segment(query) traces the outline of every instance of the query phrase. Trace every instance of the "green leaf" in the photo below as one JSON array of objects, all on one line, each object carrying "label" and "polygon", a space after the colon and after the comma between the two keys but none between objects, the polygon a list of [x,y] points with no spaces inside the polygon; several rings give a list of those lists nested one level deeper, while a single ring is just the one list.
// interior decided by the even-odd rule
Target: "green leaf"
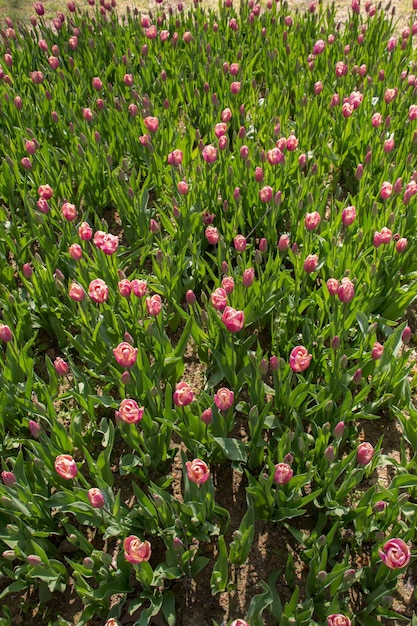
[{"label": "green leaf", "polygon": [[238,440],[233,438],[213,437],[213,439],[219,446],[227,459],[237,461],[245,462],[247,457],[246,448],[245,444]]},{"label": "green leaf", "polygon": [[210,583],[211,585],[212,594],[215,595],[220,592],[225,591],[228,583],[228,552],[223,535],[220,535],[218,540],[219,556],[215,564],[214,565]]},{"label": "green leaf", "polygon": [[163,593],[162,612],[166,621],[169,626],[175,626],[176,622],[175,611],[175,596],[173,592],[168,590]]}]

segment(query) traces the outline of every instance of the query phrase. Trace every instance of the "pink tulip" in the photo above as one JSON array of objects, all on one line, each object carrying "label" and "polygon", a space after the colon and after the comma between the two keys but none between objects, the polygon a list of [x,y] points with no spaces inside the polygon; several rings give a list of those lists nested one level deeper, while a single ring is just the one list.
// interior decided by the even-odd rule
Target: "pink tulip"
[{"label": "pink tulip", "polygon": [[292,134],[287,138],[286,145],[287,150],[291,152],[296,150],[298,146],[298,138],[294,135]]},{"label": "pink tulip", "polygon": [[243,311],[238,311],[233,308],[229,306],[226,306],[221,319],[225,326],[228,331],[234,333],[241,331],[244,325],[245,320]]},{"label": "pink tulip", "polygon": [[216,124],[214,131],[216,137],[219,138],[227,134],[227,123],[223,122]]},{"label": "pink tulip", "polygon": [[25,263],[22,267],[22,271],[25,278],[27,279],[31,278],[31,277],[33,273],[33,269],[30,263]]},{"label": "pink tulip", "polygon": [[312,358],[312,356],[304,346],[297,346],[291,351],[289,359],[289,363],[291,368],[294,372],[299,373],[306,370],[309,366]]},{"label": "pink tulip", "polygon": [[410,561],[411,555],[408,545],[400,538],[393,538],[386,542],[382,548],[378,550],[381,559],[385,565],[391,569],[399,569],[407,566]]},{"label": "pink tulip", "polygon": [[391,195],[393,190],[393,185],[390,183],[386,181],[385,180],[382,184],[381,188],[380,195],[383,200],[387,200]]},{"label": "pink tulip", "polygon": [[275,465],[274,472],[274,483],[278,485],[282,485],[288,483],[291,479],[293,475],[293,471],[291,467],[286,463],[279,463]]},{"label": "pink tulip", "polygon": [[46,200],[50,200],[52,198],[53,194],[53,189],[47,184],[43,185],[38,186],[38,195],[42,198]]},{"label": "pink tulip", "polygon": [[208,467],[206,463],[199,459],[195,459],[192,461],[188,461],[185,463],[188,478],[190,481],[200,485],[207,481],[210,476],[210,472]]},{"label": "pink tulip", "polygon": [[204,410],[201,415],[201,420],[207,425],[209,425],[213,420],[213,416],[212,409],[210,408],[208,408]]},{"label": "pink tulip", "polygon": [[155,294],[150,297],[146,298],[146,306],[148,314],[155,317],[158,316],[162,309],[162,302],[161,297],[159,294]]},{"label": "pink tulip", "polygon": [[39,438],[42,432],[42,428],[40,424],[37,422],[33,420],[29,420],[29,428],[31,435],[35,438]]},{"label": "pink tulip", "polygon": [[273,194],[273,189],[269,186],[265,186],[260,190],[259,194],[260,200],[265,203],[269,203],[271,201]]},{"label": "pink tulip", "polygon": [[222,287],[226,292],[227,295],[229,295],[233,292],[235,285],[234,279],[230,276],[227,276],[222,279]]},{"label": "pink tulip", "polygon": [[373,360],[379,360],[382,356],[384,351],[384,347],[380,342],[376,341],[373,346],[372,348],[372,352],[371,352]]},{"label": "pink tulip", "polygon": [[182,164],[183,158],[183,154],[181,150],[177,149],[176,149],[168,155],[167,160],[169,165],[174,166],[178,166]]},{"label": "pink tulip", "polygon": [[327,626],[351,626],[351,620],[346,616],[342,614],[333,614],[327,617]]},{"label": "pink tulip", "polygon": [[242,277],[243,287],[247,288],[251,287],[254,281],[255,273],[255,271],[253,267],[244,270]]},{"label": "pink tulip", "polygon": [[63,454],[56,457],[54,464],[55,469],[59,476],[67,480],[71,480],[76,476],[77,472],[77,466],[75,461],[72,456],[67,454]]},{"label": "pink tulip", "polygon": [[407,238],[400,238],[396,243],[396,251],[399,253],[403,253],[407,247],[408,242]]},{"label": "pink tulip", "polygon": [[342,222],[344,226],[348,226],[352,224],[355,221],[356,217],[356,210],[354,206],[350,206],[345,208],[344,208],[342,212]]},{"label": "pink tulip", "polygon": [[124,539],[123,545],[124,553],[124,557],[127,561],[131,563],[136,564],[149,561],[151,554],[151,544],[147,541],[141,541],[137,536],[131,535]]},{"label": "pink tulip", "polygon": [[16,482],[16,478],[13,472],[5,471],[4,471],[0,474],[3,484],[7,486],[11,486],[15,484]]},{"label": "pink tulip", "polygon": [[363,442],[357,446],[357,460],[358,464],[364,466],[368,464],[372,460],[374,453],[374,449],[372,445],[368,442]]},{"label": "pink tulip", "polygon": [[234,398],[234,392],[227,388],[223,387],[218,390],[214,396],[214,402],[217,407],[220,411],[226,411],[233,406]]},{"label": "pink tulip", "polygon": [[329,278],[326,283],[327,288],[331,296],[334,296],[338,294],[339,285],[339,281],[337,279],[333,278]]},{"label": "pink tulip", "polygon": [[98,77],[93,77],[91,83],[92,81],[92,87],[97,91],[101,90],[103,86],[101,79]]},{"label": "pink tulip", "polygon": [[79,227],[78,229],[78,233],[81,239],[84,240],[91,240],[93,231],[92,230],[91,226],[86,222],[82,222]]},{"label": "pink tulip", "polygon": [[145,296],[147,287],[147,283],[146,280],[142,279],[133,279],[131,282],[131,286],[134,294],[136,297],[141,298]]},{"label": "pink tulip", "polygon": [[279,239],[277,247],[281,252],[286,250],[289,248],[290,242],[290,238],[288,234],[282,234]]},{"label": "pink tulip", "polygon": [[6,343],[10,342],[13,338],[13,334],[9,326],[4,324],[0,324],[0,340]]},{"label": "pink tulip", "polygon": [[77,217],[77,210],[74,204],[68,203],[70,202],[65,202],[62,207],[61,212],[64,218],[68,221],[74,221]]},{"label": "pink tulip", "polygon": [[267,158],[268,162],[272,165],[276,165],[285,161],[285,156],[278,147],[276,147],[272,149],[267,151]]},{"label": "pink tulip", "polygon": [[74,243],[69,248],[69,253],[72,259],[77,261],[81,259],[83,255],[82,247],[78,244]]},{"label": "pink tulip", "polygon": [[190,404],[194,401],[195,397],[194,393],[189,385],[186,382],[182,381],[177,383],[173,396],[173,401],[176,406],[181,407],[186,406]]},{"label": "pink tulip", "polygon": [[232,82],[230,86],[230,91],[233,95],[237,95],[240,92],[241,88],[241,83],[237,81],[233,82]]},{"label": "pink tulip", "polygon": [[157,117],[148,116],[143,120],[146,127],[150,132],[155,133],[158,129],[159,125],[159,121]]},{"label": "pink tulip", "polygon": [[137,424],[142,420],[144,412],[144,407],[140,407],[135,400],[131,399],[123,399],[120,404],[118,409],[115,414],[117,419],[129,424]]},{"label": "pink tulip", "polygon": [[323,53],[326,45],[324,40],[318,39],[320,40],[317,40],[313,47],[313,54],[317,56]]},{"label": "pink tulip", "polygon": [[57,357],[54,361],[53,365],[55,370],[58,375],[63,376],[68,374],[69,372],[69,367],[67,363],[61,357]]},{"label": "pink tulip", "polygon": [[128,368],[133,367],[136,362],[138,352],[138,348],[134,348],[129,342],[123,341],[113,350],[113,354],[115,358],[117,363],[123,367]]},{"label": "pink tulip", "polygon": [[205,233],[206,238],[209,244],[214,245],[218,244],[219,238],[219,233],[217,228],[211,225],[206,228]]},{"label": "pink tulip", "polygon": [[354,285],[348,277],[342,278],[340,286],[338,288],[337,293],[340,301],[344,303],[348,303],[353,299],[354,295]]},{"label": "pink tulip", "polygon": [[33,6],[35,11],[38,16],[43,16],[45,12],[42,2],[38,1],[33,4]]},{"label": "pink tulip", "polygon": [[108,298],[108,288],[104,280],[100,279],[95,279],[89,283],[88,294],[92,301],[99,304],[106,302]]},{"label": "pink tulip", "polygon": [[122,279],[122,280],[118,282],[118,286],[119,294],[123,297],[128,298],[130,295],[132,290],[132,286],[130,280],[126,279]]},{"label": "pink tulip", "polygon": [[90,488],[87,493],[90,504],[95,508],[103,508],[105,504],[104,496],[101,490],[97,488]]},{"label": "pink tulip", "polygon": [[305,217],[305,226],[308,231],[312,231],[316,229],[319,225],[321,220],[320,214],[316,211],[315,211],[311,213],[307,213]]},{"label": "pink tulip", "polygon": [[215,309],[222,312],[225,308],[227,304],[227,291],[222,287],[216,289],[211,295],[210,299],[212,304]]},{"label": "pink tulip", "polygon": [[317,268],[318,264],[318,255],[312,254],[314,255],[308,255],[305,260],[304,265],[304,271],[309,274],[314,272]]},{"label": "pink tulip", "polygon": [[190,289],[189,291],[188,289],[185,295],[186,301],[189,306],[193,306],[196,302],[196,296],[193,290]]},{"label": "pink tulip", "polygon": [[177,185],[178,193],[179,191],[180,195],[187,195],[189,190],[188,184],[185,181],[181,180],[183,181],[179,181]]},{"label": "pink tulip", "polygon": [[246,238],[242,235],[237,235],[234,239],[234,246],[237,252],[244,252],[247,246],[247,242]]},{"label": "pink tulip", "polygon": [[214,163],[217,159],[217,151],[216,147],[210,144],[204,147],[202,152],[202,156],[206,163]]},{"label": "pink tulip", "polygon": [[85,294],[84,290],[81,285],[78,284],[73,282],[70,286],[69,291],[69,296],[73,301],[80,302],[85,298]]}]

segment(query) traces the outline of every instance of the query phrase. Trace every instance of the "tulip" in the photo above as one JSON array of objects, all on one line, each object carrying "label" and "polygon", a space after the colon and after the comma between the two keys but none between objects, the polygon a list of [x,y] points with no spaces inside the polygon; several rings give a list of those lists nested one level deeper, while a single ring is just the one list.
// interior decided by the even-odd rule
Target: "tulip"
[{"label": "tulip", "polygon": [[342,614],[333,614],[327,617],[327,626],[351,626],[351,620],[346,616]]},{"label": "tulip", "polygon": [[138,352],[138,348],[135,348],[129,343],[125,341],[119,344],[113,351],[114,356],[118,364],[125,368],[129,368],[134,366],[136,362]]},{"label": "tulip", "polygon": [[141,541],[137,536],[132,535],[125,538],[123,544],[124,552],[124,556],[126,560],[134,564],[136,564],[149,561],[151,554],[151,544],[147,541]]},{"label": "tulip", "polygon": [[100,279],[95,279],[89,283],[88,294],[92,301],[99,304],[106,302],[108,298],[108,288],[104,280]]},{"label": "tulip", "polygon": [[104,496],[101,490],[97,488],[92,488],[88,490],[87,494],[91,505],[95,508],[103,508],[105,504]]},{"label": "tulip", "polygon": [[53,365],[55,370],[58,375],[63,376],[68,374],[69,372],[69,367],[67,363],[61,357],[57,357],[54,361]]},{"label": "tulip", "polygon": [[215,393],[214,398],[214,402],[218,409],[222,411],[226,411],[233,406],[234,398],[234,392],[228,389],[229,388],[222,387]]},{"label": "tulip", "polygon": [[10,342],[13,338],[13,334],[9,326],[4,324],[0,324],[0,340],[6,343]]},{"label": "tulip", "polygon": [[368,464],[372,460],[374,453],[374,449],[372,445],[368,442],[363,442],[358,445],[357,452],[357,461],[360,465],[364,466]]},{"label": "tulip", "polygon": [[144,412],[144,407],[140,407],[135,400],[131,399],[123,399],[120,404],[118,409],[115,414],[116,418],[126,423],[130,424],[134,424],[138,423],[142,420]]},{"label": "tulip", "polygon": [[181,407],[186,406],[190,404],[194,401],[195,397],[194,393],[191,388],[186,382],[183,381],[176,384],[176,387],[173,396],[173,401],[176,406]]},{"label": "tulip", "polygon": [[385,565],[391,569],[399,569],[405,567],[410,561],[411,556],[409,547],[407,545],[401,538],[393,538],[386,542],[382,548],[378,550],[380,557]]},{"label": "tulip", "polygon": [[222,322],[225,324],[226,328],[229,332],[236,333],[242,330],[245,320],[243,311],[238,311],[233,308],[229,306],[226,306],[223,313],[222,318]]},{"label": "tulip", "polygon": [[291,368],[294,372],[299,373],[306,370],[309,366],[312,358],[312,356],[304,346],[298,346],[292,349],[290,354],[289,363]]},{"label": "tulip", "polygon": [[275,465],[274,472],[274,480],[273,478],[275,484],[280,485],[288,483],[291,479],[293,475],[293,471],[291,467],[286,463],[279,463]]},{"label": "tulip", "polygon": [[210,476],[210,472],[208,467],[206,463],[199,459],[195,459],[192,461],[188,461],[185,463],[188,478],[190,481],[200,485],[207,481]]},{"label": "tulip", "polygon": [[55,469],[59,476],[67,480],[73,479],[77,473],[77,466],[75,461],[72,456],[67,454],[63,454],[56,457],[54,464]]}]

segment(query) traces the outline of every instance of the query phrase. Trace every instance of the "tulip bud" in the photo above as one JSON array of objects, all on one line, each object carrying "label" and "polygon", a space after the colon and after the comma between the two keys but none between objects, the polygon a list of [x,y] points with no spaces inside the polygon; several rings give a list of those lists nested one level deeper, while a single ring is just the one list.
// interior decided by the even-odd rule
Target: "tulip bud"
[{"label": "tulip bud", "polygon": [[326,581],[327,577],[327,572],[322,570],[318,572],[317,577],[320,583],[324,583]]},{"label": "tulip bud", "polygon": [[406,326],[403,331],[402,334],[402,340],[404,344],[409,344],[411,339],[412,333],[411,328],[408,326]]},{"label": "tulip bud", "polygon": [[92,558],[89,557],[85,557],[83,560],[83,565],[86,569],[91,570],[92,570],[94,566],[94,562]]},{"label": "tulip bud", "polygon": [[356,570],[352,569],[348,569],[344,574],[344,582],[348,584],[351,584],[355,578]]},{"label": "tulip bud", "polygon": [[334,461],[335,457],[335,451],[333,447],[334,446],[328,446],[324,452],[324,457],[326,461],[330,463]]},{"label": "tulip bud", "polygon": [[342,438],[344,433],[345,425],[343,421],[341,421],[337,423],[333,431],[333,436],[336,438]]}]

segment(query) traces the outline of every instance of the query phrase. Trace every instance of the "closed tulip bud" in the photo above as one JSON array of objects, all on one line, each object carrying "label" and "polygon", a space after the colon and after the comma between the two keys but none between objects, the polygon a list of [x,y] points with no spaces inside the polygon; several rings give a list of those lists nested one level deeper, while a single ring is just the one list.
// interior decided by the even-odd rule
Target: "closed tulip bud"
[{"label": "closed tulip bud", "polygon": [[36,566],[41,564],[42,563],[42,559],[37,555],[28,555],[27,557],[27,561],[29,565]]},{"label": "closed tulip bud", "polygon": [[331,345],[332,349],[337,350],[340,346],[340,339],[337,335],[332,338]]},{"label": "closed tulip bud", "polygon": [[345,368],[346,368],[348,363],[348,359],[346,354],[343,354],[341,358],[340,359],[340,367],[344,369]]},{"label": "closed tulip bud", "polygon": [[335,438],[342,438],[344,433],[345,427],[345,425],[343,421],[341,421],[337,423],[333,431],[333,434]]},{"label": "closed tulip bud", "polygon": [[411,328],[408,326],[406,326],[403,331],[402,334],[402,340],[404,344],[409,344],[411,339],[412,333]]},{"label": "closed tulip bud", "polygon": [[379,513],[383,512],[386,508],[387,504],[385,501],[378,501],[374,504],[373,508],[373,512],[375,513]]},{"label": "closed tulip bud", "polygon": [[356,570],[354,569],[348,569],[344,574],[344,582],[348,584],[351,584],[354,580],[356,572]]},{"label": "closed tulip bud", "polygon": [[322,570],[318,572],[317,577],[319,581],[319,582],[323,584],[326,581],[327,577],[327,572],[323,570]]},{"label": "closed tulip bud", "polygon": [[182,541],[179,537],[174,537],[173,542],[173,548],[178,554],[178,552],[182,552],[184,549],[184,545]]},{"label": "closed tulip bud", "polygon": [[318,542],[321,547],[325,547],[323,546],[327,545],[327,537],[325,535],[321,535],[318,539]]},{"label": "closed tulip bud", "polygon": [[271,370],[271,371],[275,372],[278,371],[279,367],[279,361],[277,357],[277,356],[274,355],[270,357],[269,363]]},{"label": "closed tulip bud", "polygon": [[264,376],[267,374],[268,370],[268,361],[266,358],[262,358],[262,359],[259,365],[259,371],[262,376]]},{"label": "closed tulip bud", "polygon": [[329,446],[325,449],[324,453],[324,457],[326,461],[330,463],[334,461],[335,457],[335,451],[333,447],[334,446]]},{"label": "closed tulip bud", "polygon": [[11,550],[6,550],[2,552],[2,557],[9,561],[14,561],[17,557],[14,551],[15,550],[9,549]]},{"label": "closed tulip bud", "polygon": [[208,408],[204,410],[201,415],[201,420],[207,425],[211,424],[213,420],[213,416],[212,409],[210,408]]},{"label": "closed tulip bud", "polygon": [[83,565],[86,569],[91,570],[92,570],[94,566],[94,562],[92,558],[90,557],[85,557],[83,560]]},{"label": "closed tulip bud", "polygon": [[262,256],[259,250],[257,250],[255,251],[254,260],[257,265],[260,265],[262,262]]}]

